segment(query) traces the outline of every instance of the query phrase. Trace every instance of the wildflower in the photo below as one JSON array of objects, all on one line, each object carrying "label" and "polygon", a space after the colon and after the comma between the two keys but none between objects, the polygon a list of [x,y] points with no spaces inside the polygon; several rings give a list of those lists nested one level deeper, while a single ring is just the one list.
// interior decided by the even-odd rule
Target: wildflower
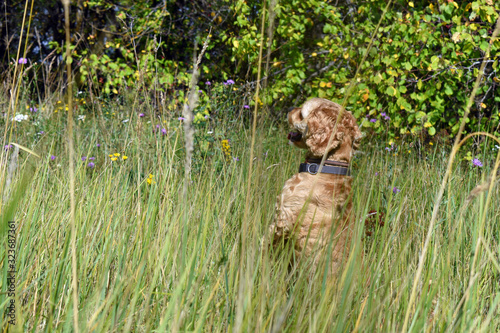
[{"label": "wildflower", "polygon": [[42,131],[38,132],[39,135],[43,135],[44,133],[44,131]]},{"label": "wildflower", "polygon": [[77,119],[77,120],[84,121],[86,116],[84,115],[79,115]]},{"label": "wildflower", "polygon": [[432,147],[433,143],[434,142],[429,142],[429,146],[430,144]]},{"label": "wildflower", "polygon": [[213,134],[213,131],[208,131],[207,134]]},{"label": "wildflower", "polygon": [[185,118],[183,117],[179,117],[178,120],[181,121],[185,120]]},{"label": "wildflower", "polygon": [[372,118],[371,120],[370,118],[370,122],[374,123],[377,122],[377,119]]},{"label": "wildflower", "polygon": [[154,181],[153,180],[154,175],[150,174],[149,174],[148,178],[146,180],[149,185],[153,184],[154,183],[156,182]]},{"label": "wildflower", "polygon": [[20,58],[18,62],[20,63],[18,64],[27,64],[27,59],[25,58]]},{"label": "wildflower", "polygon": [[474,158],[472,162],[474,166],[481,167],[483,166],[482,162],[479,159],[475,158]]},{"label": "wildflower", "polygon": [[140,118],[141,116],[141,118],[145,116],[144,113],[140,113],[139,116]]},{"label": "wildflower", "polygon": [[209,115],[205,115],[204,118],[207,119],[209,118]]},{"label": "wildflower", "polygon": [[386,147],[385,149],[386,151],[390,151],[393,149],[390,147]]},{"label": "wildflower", "polygon": [[86,156],[82,156],[81,159],[82,161],[86,161],[87,157]]},{"label": "wildflower", "polygon": [[5,145],[4,148],[6,150],[10,150],[8,149],[12,148],[12,145]]},{"label": "wildflower", "polygon": [[112,157],[111,160],[112,161],[117,161],[117,158],[116,157]]},{"label": "wildflower", "polygon": [[375,172],[375,176],[378,176],[380,174],[377,172]]},{"label": "wildflower", "polygon": [[24,120],[28,120],[28,115],[19,114],[17,115],[13,118],[11,120],[19,122],[22,122]]},{"label": "wildflower", "polygon": [[167,134],[167,130],[164,128],[163,127],[161,131],[162,135],[166,135]]},{"label": "wildflower", "polygon": [[233,157],[234,162],[235,161],[239,161],[239,158],[237,157]]},{"label": "wildflower", "polygon": [[384,112],[383,111],[380,115],[383,117],[386,117],[386,113]]},{"label": "wildflower", "polygon": [[225,82],[224,81],[224,85],[231,85],[236,83],[231,79],[230,79],[228,80]]},{"label": "wildflower", "polygon": [[112,154],[116,157],[119,157],[120,155],[120,153],[119,153]]},{"label": "wildflower", "polygon": [[87,167],[92,168],[96,167],[95,166],[95,163],[91,162],[90,161],[87,165]]},{"label": "wildflower", "polygon": [[249,109],[250,108],[249,105],[244,105],[245,110],[246,109]]},{"label": "wildflower", "polygon": [[204,83],[209,86],[212,84],[210,83],[212,82],[208,81]]},{"label": "wildflower", "polygon": [[126,119],[122,121],[122,123],[126,123],[130,120],[128,119]]},{"label": "wildflower", "polygon": [[50,159],[53,160],[57,159],[56,158],[56,156],[52,155],[51,155]]},{"label": "wildflower", "polygon": [[101,146],[98,142],[96,145],[96,147],[100,147]]},{"label": "wildflower", "polygon": [[123,160],[126,160],[128,157],[124,155],[122,157]]},{"label": "wildflower", "polygon": [[229,144],[229,140],[227,139],[221,141],[222,147],[222,151],[225,156],[227,161],[229,161],[231,157],[231,148]]},{"label": "wildflower", "polygon": [[95,161],[95,157],[89,157],[89,160],[93,161],[94,159]]},{"label": "wildflower", "polygon": [[36,112],[39,110],[35,107],[31,108],[29,108],[31,112],[35,113]]},{"label": "wildflower", "polygon": [[401,190],[396,187],[393,188],[393,193],[395,194],[401,191]]}]

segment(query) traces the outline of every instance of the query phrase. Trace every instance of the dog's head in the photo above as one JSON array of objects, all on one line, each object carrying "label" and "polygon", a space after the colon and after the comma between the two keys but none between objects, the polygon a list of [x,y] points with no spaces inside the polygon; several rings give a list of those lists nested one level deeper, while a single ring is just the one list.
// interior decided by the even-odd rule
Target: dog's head
[{"label": "dog's head", "polygon": [[342,107],[338,104],[322,98],[312,98],[303,104],[302,108],[295,108],[288,113],[288,121],[293,130],[288,135],[290,143],[300,148],[307,149],[309,158],[322,158],[326,152],[328,158],[345,162],[350,162],[354,150],[358,149],[360,140],[362,136],[355,119],[350,112],[344,111],[342,116],[337,125],[336,133],[328,150],[327,145]]}]

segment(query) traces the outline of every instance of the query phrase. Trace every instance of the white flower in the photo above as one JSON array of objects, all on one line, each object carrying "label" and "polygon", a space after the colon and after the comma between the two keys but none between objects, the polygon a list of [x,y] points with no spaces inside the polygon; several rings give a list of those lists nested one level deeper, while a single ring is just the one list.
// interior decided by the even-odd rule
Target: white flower
[{"label": "white flower", "polygon": [[28,115],[18,114],[14,117],[15,118],[10,119],[18,122],[22,122],[24,120],[28,120]]},{"label": "white flower", "polygon": [[129,121],[129,120],[130,119],[126,119],[121,122],[126,123]]},{"label": "white flower", "polygon": [[214,132],[212,131],[208,131],[207,134],[212,134]]},{"label": "white flower", "polygon": [[84,115],[79,115],[77,120],[79,120],[84,121],[86,116]]}]

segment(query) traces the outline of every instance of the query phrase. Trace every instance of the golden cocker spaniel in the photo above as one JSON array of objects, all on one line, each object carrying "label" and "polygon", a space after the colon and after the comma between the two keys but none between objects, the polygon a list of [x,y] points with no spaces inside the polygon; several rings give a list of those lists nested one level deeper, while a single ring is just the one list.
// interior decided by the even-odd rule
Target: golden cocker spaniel
[{"label": "golden cocker spaniel", "polygon": [[[338,104],[322,98],[312,98],[303,104],[302,108],[294,108],[288,115],[288,121],[293,130],[288,136],[291,144],[307,150],[306,161],[300,165],[299,172],[285,182],[282,192],[277,199],[277,211],[275,221],[270,227],[274,246],[291,239],[294,243],[295,257],[304,261],[311,260],[314,272],[322,255],[326,258],[329,251],[328,271],[329,275],[334,275],[338,272],[343,258],[347,257],[354,222],[350,215],[352,205],[350,196],[352,179],[350,176],[349,167],[353,153],[358,147],[362,135],[351,112],[344,111],[342,119],[339,119],[332,143],[327,151],[327,146],[342,107]],[[325,153],[327,157],[321,173],[318,173],[320,161]]]}]

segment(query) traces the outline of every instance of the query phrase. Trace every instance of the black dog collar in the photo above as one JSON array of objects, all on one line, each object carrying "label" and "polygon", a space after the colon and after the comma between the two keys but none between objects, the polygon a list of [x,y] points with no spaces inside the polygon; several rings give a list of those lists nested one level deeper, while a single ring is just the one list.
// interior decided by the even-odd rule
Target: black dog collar
[{"label": "black dog collar", "polygon": [[[321,172],[321,173],[334,174],[339,175],[350,176],[350,171],[348,168],[335,166],[323,165]],[[305,162],[307,163],[301,163],[299,168],[299,172],[307,172],[313,175],[317,174],[319,169],[319,164],[313,163],[309,163]]]}]

